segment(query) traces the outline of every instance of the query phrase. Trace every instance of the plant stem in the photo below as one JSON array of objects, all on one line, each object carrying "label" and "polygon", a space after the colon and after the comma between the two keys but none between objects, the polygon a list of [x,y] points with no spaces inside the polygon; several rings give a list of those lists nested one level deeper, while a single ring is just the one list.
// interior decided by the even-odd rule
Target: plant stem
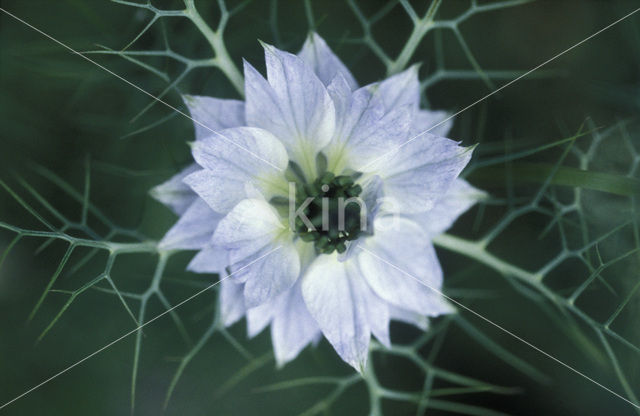
[{"label": "plant stem", "polygon": [[189,18],[199,30],[209,43],[215,54],[215,62],[217,67],[222,71],[242,97],[244,97],[244,80],[242,75],[234,63],[229,54],[224,43],[222,35],[224,24],[227,18],[225,9],[220,11],[224,14],[221,18],[221,23],[217,31],[212,30],[210,26],[204,21],[195,6],[193,0],[185,0],[186,7],[185,16]]},{"label": "plant stem", "polygon": [[539,275],[527,271],[502,260],[488,252],[482,243],[467,240],[448,234],[442,234],[433,238],[433,242],[437,245],[450,250],[474,259],[494,269],[504,275],[510,275],[524,281],[537,287],[540,279]]},{"label": "plant stem", "polygon": [[362,374],[364,380],[366,384],[369,393],[370,403],[369,416],[380,416],[382,415],[380,399],[380,387],[374,371],[372,359],[370,351],[370,359],[367,365]]},{"label": "plant stem", "polygon": [[403,70],[415,52],[420,43],[428,31],[432,29],[434,25],[434,17],[441,4],[441,0],[434,0],[425,14],[423,18],[414,21],[414,28],[407,42],[398,56],[394,61],[389,63],[387,67],[387,75],[391,76]]}]

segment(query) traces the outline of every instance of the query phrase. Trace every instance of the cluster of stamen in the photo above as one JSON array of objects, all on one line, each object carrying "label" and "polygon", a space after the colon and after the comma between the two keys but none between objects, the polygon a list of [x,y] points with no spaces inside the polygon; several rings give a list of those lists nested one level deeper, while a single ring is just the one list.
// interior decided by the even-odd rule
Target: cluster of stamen
[{"label": "cluster of stamen", "polygon": [[[301,207],[309,198],[314,199],[304,208],[304,214],[315,228],[311,228],[298,216],[295,221],[295,231],[303,241],[313,242],[317,253],[329,254],[335,251],[342,254],[346,249],[346,242],[357,239],[361,232],[361,204],[355,201],[362,191],[362,187],[355,183],[353,176],[342,175],[336,176],[330,172],[325,172],[312,183],[296,183],[296,204]],[[323,211],[325,212],[323,224]],[[340,213],[341,209],[344,213]]]}]

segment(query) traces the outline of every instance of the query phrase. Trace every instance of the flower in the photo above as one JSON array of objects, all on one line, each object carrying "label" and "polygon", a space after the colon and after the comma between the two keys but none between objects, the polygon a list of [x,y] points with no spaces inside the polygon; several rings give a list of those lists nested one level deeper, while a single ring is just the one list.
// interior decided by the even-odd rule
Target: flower
[{"label": "flower", "polygon": [[[392,318],[427,329],[428,319],[454,310],[433,288],[442,288],[442,272],[430,238],[446,229],[484,194],[457,177],[470,159],[472,150],[444,137],[450,127],[447,113],[419,109],[420,87],[415,66],[381,82],[359,87],[351,73],[320,36],[312,33],[297,56],[264,44],[267,79],[245,61],[244,66],[246,100],[242,101],[193,96],[184,98],[196,125],[192,153],[196,163],[153,190],[153,196],[170,207],[181,217],[160,242],[162,248],[199,250],[188,267],[191,271],[221,275],[220,301],[223,324],[229,326],[246,315],[249,337],[257,334],[270,325],[276,360],[281,365],[296,357],[309,344],[325,336],[343,360],[361,372],[366,364],[371,333],[384,345],[390,345],[389,323]],[[400,268],[421,281],[409,278]],[[440,123],[432,132],[420,134]]]}]

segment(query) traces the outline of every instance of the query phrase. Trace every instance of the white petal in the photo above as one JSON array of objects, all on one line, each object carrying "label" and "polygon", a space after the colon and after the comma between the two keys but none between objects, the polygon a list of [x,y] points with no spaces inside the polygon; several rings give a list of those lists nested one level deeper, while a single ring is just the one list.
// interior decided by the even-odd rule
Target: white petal
[{"label": "white petal", "polygon": [[411,136],[421,135],[423,132],[427,132],[437,136],[446,137],[448,134],[454,122],[453,118],[448,118],[452,115],[445,111],[418,110],[413,116]]},{"label": "white petal", "polygon": [[[341,74],[337,74],[327,85],[327,90],[333,102],[336,114],[336,134],[340,128],[340,126],[348,116],[347,111],[351,105],[352,97],[356,92],[352,90],[347,80]],[[358,92],[358,97],[364,96],[369,97],[373,96],[373,94],[368,88],[363,88],[356,91],[361,90],[365,92]]]},{"label": "white petal", "polygon": [[244,102],[237,100],[213,98],[215,97],[183,95],[183,99],[189,110],[191,117],[194,121],[195,135],[196,141],[212,135],[214,131],[246,125],[245,117]]},{"label": "white petal", "polygon": [[245,199],[236,205],[219,223],[212,240],[214,245],[224,248],[229,254],[230,263],[236,263],[256,253],[263,248],[272,244],[285,229],[278,215],[270,204],[262,200],[254,199]]},{"label": "white petal", "polygon": [[[279,248],[267,247],[249,258],[254,262],[238,273],[240,278],[246,280],[244,292],[246,307],[255,307],[279,295],[290,288],[298,278],[300,273],[300,260],[294,245],[291,243],[286,244],[282,244]],[[245,258],[246,260],[237,264],[241,267],[249,260]],[[236,270],[233,266],[231,270]]]},{"label": "white petal", "polygon": [[227,251],[219,247],[208,244],[197,253],[188,265],[187,269],[193,272],[200,273],[215,273],[222,274],[227,266],[229,266],[228,254]]},{"label": "white petal", "polygon": [[279,50],[269,45],[265,45],[265,56],[268,78],[268,84],[254,68],[245,63],[246,111],[248,124],[268,130],[277,136],[287,148],[292,159],[304,166],[304,157],[315,157],[315,153],[330,141],[335,127],[335,110],[331,99],[325,87],[309,65],[296,56]]},{"label": "white petal", "polygon": [[182,181],[185,177],[199,169],[198,165],[194,163],[181,171],[165,182],[153,188],[150,193],[152,197],[172,209],[176,214],[181,215],[188,209],[198,196]]},{"label": "white petal", "polygon": [[405,309],[399,308],[393,305],[389,304],[388,306],[390,314],[391,319],[404,322],[415,326],[425,331],[429,328],[429,321],[427,316],[414,312]]},{"label": "white petal", "polygon": [[[368,212],[375,214],[377,209],[377,204],[381,201],[379,201],[383,194],[382,190],[383,186],[383,182],[379,176],[374,175],[367,178],[359,182],[363,189],[360,197],[365,204]],[[373,220],[373,216],[371,219]]]},{"label": "white petal", "polygon": [[374,161],[370,168],[384,179],[384,194],[395,204],[397,212],[408,213],[424,212],[432,208],[437,200],[443,196],[469,161],[472,154],[472,148],[461,147],[455,141],[426,133]]},{"label": "white petal", "polygon": [[361,372],[365,370],[370,336],[370,327],[364,306],[362,288],[364,284],[360,275],[354,268],[352,262],[338,262],[334,255],[324,255],[317,258],[303,277],[302,286],[302,291],[305,302],[309,311],[316,321],[327,339],[333,346],[342,359]]},{"label": "white petal", "polygon": [[159,247],[163,249],[181,249],[185,250],[200,249],[204,247],[212,238],[214,231],[223,215],[212,210],[203,200],[198,198],[180,218],[176,223],[165,235],[159,243]]},{"label": "white petal", "polygon": [[309,312],[302,296],[300,284],[299,282],[279,298],[277,311],[274,315],[271,326],[271,333],[277,365],[281,366],[295,358],[305,347],[315,339],[320,332],[318,325]]},{"label": "white petal", "polygon": [[272,319],[278,299],[277,298],[267,302],[266,302],[256,307],[251,308],[247,310],[247,329],[248,335],[251,339],[257,335],[268,326]]},{"label": "white petal", "polygon": [[410,108],[417,110],[420,102],[420,86],[418,76],[418,70],[417,66],[412,66],[404,71],[382,81],[377,88],[376,92],[384,102],[385,108],[389,111],[400,106],[410,106]]},{"label": "white petal", "polygon": [[[384,346],[389,347],[391,346],[389,330],[390,313],[388,303],[376,295],[367,283],[361,277],[355,281],[356,285],[356,289],[360,294],[360,306],[365,314],[371,331],[374,335]],[[360,270],[360,275],[363,275]]]},{"label": "white petal", "polygon": [[445,195],[439,199],[431,210],[416,214],[412,216],[414,220],[425,228],[431,236],[439,234],[451,227],[457,218],[474,205],[477,201],[486,197],[486,193],[475,188],[462,179],[457,178],[453,183]]},{"label": "white petal", "polygon": [[337,113],[336,131],[331,142],[326,150],[330,168],[339,172],[343,166],[357,168],[378,157],[393,150],[400,144],[409,139],[412,110],[406,106],[400,106],[387,111],[379,97],[372,93],[369,88],[362,88],[346,95],[340,75],[334,79],[329,87],[329,91],[336,105]]},{"label": "white petal", "polygon": [[246,199],[242,201],[228,214],[221,220],[217,228],[212,241],[214,245],[225,249],[228,254],[234,279],[246,282],[244,290],[246,307],[252,308],[276,296],[291,287],[299,276],[300,270],[300,261],[296,248],[291,240],[283,237],[287,232],[274,209],[266,201]]},{"label": "white petal", "polygon": [[219,298],[222,323],[225,327],[231,326],[232,325],[243,317],[245,313],[245,308],[243,296],[243,285],[234,282],[228,278],[224,278],[220,284],[220,291]]},{"label": "white petal", "polygon": [[426,234],[418,224],[406,219],[387,216],[376,219],[374,235],[358,243],[362,249],[357,258],[362,273],[374,292],[381,298],[398,307],[424,315],[435,316],[448,312],[450,308],[440,293],[442,283],[442,272],[434,250]]},{"label": "white petal", "polygon": [[311,66],[318,77],[325,85],[329,85],[336,75],[340,74],[348,83],[350,90],[354,90],[358,87],[357,83],[353,76],[347,68],[337,56],[333,53],[324,40],[316,33],[311,33],[307,38],[302,49],[297,55]]},{"label": "white petal", "polygon": [[186,177],[185,182],[217,212],[226,213],[241,200],[247,197],[247,188],[252,187],[262,190],[267,196],[274,191],[274,186],[286,186],[282,172],[287,167],[288,159],[286,151],[280,142],[270,133],[261,129],[244,127],[222,130],[220,133],[237,145],[231,144],[227,141],[215,136],[208,137],[193,144],[192,153],[197,163],[204,168]]}]

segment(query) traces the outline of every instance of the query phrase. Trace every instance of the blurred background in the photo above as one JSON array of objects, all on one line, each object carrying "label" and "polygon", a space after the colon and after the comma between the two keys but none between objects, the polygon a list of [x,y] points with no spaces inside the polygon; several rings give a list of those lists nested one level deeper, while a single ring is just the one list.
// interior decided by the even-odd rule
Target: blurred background
[{"label": "blurred background", "polygon": [[[465,178],[491,196],[461,218],[449,233],[473,241],[490,236],[487,250],[508,265],[539,273],[541,280],[532,286],[445,246],[437,248],[445,274],[444,292],[632,401],[640,394],[640,293],[640,229],[637,209],[640,154],[640,12],[457,116],[450,137],[469,145],[480,143]],[[158,292],[151,295],[141,315],[138,295],[149,288],[159,259],[152,251],[118,256],[106,281],[93,282],[107,269],[109,253],[80,247],[65,258],[69,244],[59,239],[21,235],[6,224],[25,230],[48,230],[35,213],[63,234],[95,240],[132,241],[161,238],[176,217],[147,193],[191,161],[187,142],[194,138],[191,122],[11,17],[0,12],[0,224],[0,341],[0,405],[136,327],[133,318],[149,319],[214,281],[215,276],[197,275],[183,271],[193,253],[180,253],[169,260]],[[419,63],[426,107],[456,112],[637,8],[638,1],[577,0],[524,2],[445,0],[434,17],[443,24],[418,38],[414,29],[432,1],[198,1],[194,2],[203,20],[215,29],[221,18],[228,19],[223,40],[234,63],[241,67],[242,57],[263,71],[261,40],[297,53],[310,29],[318,31],[364,85],[414,63]],[[145,415],[347,414],[368,414],[371,392],[324,340],[281,369],[275,367],[268,331],[249,341],[243,320],[225,332],[214,326],[215,294],[212,290],[153,323],[2,410],[0,414],[114,415],[130,413]],[[400,345],[417,345],[408,356],[381,351],[372,355],[383,414],[558,415],[632,415],[634,407],[463,310],[457,316],[435,319],[426,338],[415,328],[394,323],[391,338]],[[102,51],[89,57],[149,92],[182,109],[181,93],[238,98],[238,92],[218,68],[198,64],[214,55],[202,34],[186,17],[160,17],[152,10],[183,10],[183,1],[152,1],[147,9],[103,0],[1,0],[1,7],[78,51]],[[28,319],[52,278],[56,281],[32,318]],[[73,227],[85,217],[87,227]]]}]

